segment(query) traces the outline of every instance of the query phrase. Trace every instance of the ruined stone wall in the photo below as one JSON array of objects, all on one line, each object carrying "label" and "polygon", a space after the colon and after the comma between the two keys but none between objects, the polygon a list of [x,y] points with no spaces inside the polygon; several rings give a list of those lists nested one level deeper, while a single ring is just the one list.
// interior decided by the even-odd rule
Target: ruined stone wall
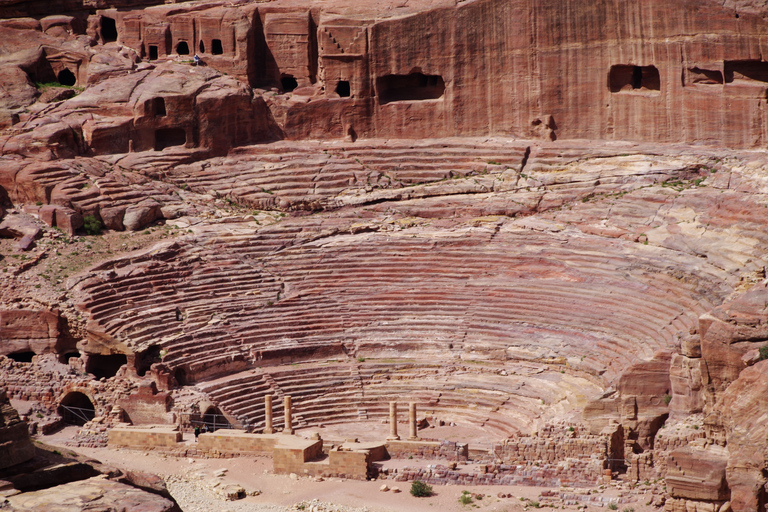
[{"label": "ruined stone wall", "polygon": [[175,447],[178,442],[182,441],[182,432],[166,428],[124,428],[116,427],[109,430],[108,437],[108,445],[113,446],[126,447],[138,449],[149,450],[159,448],[170,448]]},{"label": "ruined stone wall", "polygon": [[418,480],[429,484],[444,485],[519,485],[557,487],[564,486],[586,486],[597,485],[603,481],[602,461],[593,460],[569,460],[555,465],[547,464],[509,465],[505,464],[484,466],[479,472],[468,472],[439,465],[426,468],[405,468],[394,471],[387,477],[400,482]]}]

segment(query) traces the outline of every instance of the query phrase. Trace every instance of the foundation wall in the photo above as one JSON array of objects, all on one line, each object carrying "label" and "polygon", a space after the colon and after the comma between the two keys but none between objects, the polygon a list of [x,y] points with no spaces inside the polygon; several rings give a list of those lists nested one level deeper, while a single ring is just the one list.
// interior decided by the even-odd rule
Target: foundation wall
[{"label": "foundation wall", "polygon": [[131,428],[115,427],[108,432],[108,446],[118,446],[149,450],[160,448],[174,448],[178,443],[182,441],[182,432],[166,428],[143,428],[139,429],[135,428]]},{"label": "foundation wall", "polygon": [[281,436],[278,434],[250,434],[241,430],[220,430],[215,432],[200,434],[197,448],[206,455],[214,457],[244,455],[271,455],[275,446]]}]

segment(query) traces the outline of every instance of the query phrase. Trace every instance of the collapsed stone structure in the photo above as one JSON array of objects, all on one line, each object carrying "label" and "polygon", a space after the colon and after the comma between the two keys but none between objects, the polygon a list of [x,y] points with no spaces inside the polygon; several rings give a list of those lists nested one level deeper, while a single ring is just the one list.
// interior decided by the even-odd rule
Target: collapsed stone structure
[{"label": "collapsed stone structure", "polygon": [[[86,424],[84,443],[105,442],[108,427],[119,423],[181,425],[218,418],[239,429],[271,431],[291,424],[264,409],[265,396],[297,398],[293,419],[298,426],[387,419],[393,399],[414,402],[433,421],[473,423],[506,442],[494,456],[503,461],[563,463],[591,477],[606,469],[636,481],[667,477],[667,510],[759,510],[765,503],[764,368],[767,222],[764,106],[768,74],[761,48],[767,21],[753,2],[572,2],[519,0],[341,5],[303,2],[65,2],[0,3],[0,144],[0,235],[18,238],[16,247],[35,256],[4,265],[0,293],[0,382],[14,398],[37,401],[69,422]],[[88,218],[113,232],[140,232],[159,222],[178,226],[184,234],[137,253],[107,254],[66,283],[28,282],[44,259],[58,258],[47,246],[54,226],[76,240]],[[536,477],[550,484],[573,475],[548,466]],[[574,426],[575,438],[544,427],[565,419]],[[599,452],[605,468],[578,464]],[[58,426],[56,420],[37,425],[42,433]],[[439,444],[419,452],[441,456]]]}]

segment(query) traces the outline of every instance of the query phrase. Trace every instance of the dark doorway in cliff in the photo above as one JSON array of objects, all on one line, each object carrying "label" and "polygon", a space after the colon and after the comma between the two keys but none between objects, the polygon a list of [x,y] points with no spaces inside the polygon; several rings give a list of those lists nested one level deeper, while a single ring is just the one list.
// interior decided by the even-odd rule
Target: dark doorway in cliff
[{"label": "dark doorway in cliff", "polygon": [[182,368],[177,368],[174,372],[174,377],[177,383],[181,386],[186,386],[190,384],[186,371]]},{"label": "dark doorway in cliff", "polygon": [[144,351],[136,354],[136,369],[139,376],[145,376],[147,371],[151,369],[152,364],[158,363],[162,362],[162,356],[163,352],[160,346],[153,345]]},{"label": "dark doorway in cliff", "polygon": [[724,61],[724,79],[726,83],[731,83],[736,80],[740,80],[756,82],[768,82],[768,62],[764,62],[759,60],[746,60],[742,61]]},{"label": "dark doorway in cliff", "polygon": [[122,366],[127,364],[127,357],[123,354],[113,354],[107,355],[93,354],[89,354],[87,358],[85,369],[87,373],[91,373],[97,378],[109,378],[114,376],[120,368]]},{"label": "dark doorway in cliff", "polygon": [[199,48],[199,53],[205,53],[205,46],[204,41],[201,40],[199,43],[198,50]]},{"label": "dark doorway in cliff", "polygon": [[160,151],[168,147],[178,146],[182,146],[186,144],[186,133],[184,129],[180,128],[167,128],[163,129],[158,129],[155,133],[155,150]]},{"label": "dark doorway in cliff", "polygon": [[118,37],[118,33],[115,19],[103,16],[101,18],[101,35],[103,43],[113,42],[117,41]]},{"label": "dark doorway in cliff", "polygon": [[412,73],[408,75],[388,75],[378,78],[376,82],[376,88],[380,104],[383,104],[395,101],[412,101],[437,99],[443,96],[445,90],[445,86],[443,78],[437,75],[425,75],[421,73]]},{"label": "dark doorway in cliff", "polygon": [[211,42],[211,53],[214,55],[219,55],[223,54],[223,48],[221,40],[217,39],[213,39]]},{"label": "dark doorway in cliff", "polygon": [[650,91],[660,91],[660,76],[657,68],[653,66],[615,65],[611,67],[609,74],[609,88],[612,93],[643,90]]},{"label": "dark doorway in cliff", "polygon": [[82,426],[95,417],[95,409],[94,405],[91,401],[85,394],[78,392],[71,392],[64,397],[57,409],[58,414],[62,417],[65,423]]},{"label": "dark doorway in cliff", "polygon": [[69,69],[65,68],[59,72],[57,76],[58,82],[62,85],[68,86],[72,86],[76,85],[76,77]]},{"label": "dark doorway in cliff", "polygon": [[7,357],[17,362],[22,363],[31,363],[33,358],[36,354],[31,351],[24,351],[22,352],[18,352],[12,353],[7,355]]},{"label": "dark doorway in cliff", "polygon": [[344,80],[340,80],[337,84],[336,89],[336,93],[341,97],[349,97],[351,93],[350,85],[349,81]]},{"label": "dark doorway in cliff", "polygon": [[282,77],[281,78],[281,85],[284,92],[290,92],[296,89],[298,85],[297,80],[293,76],[287,75]]},{"label": "dark doorway in cliff", "polygon": [[231,426],[226,418],[219,409],[213,406],[209,406],[206,410],[201,421],[207,426],[208,431],[214,431],[223,428],[231,428]]},{"label": "dark doorway in cliff", "polygon": [[153,45],[149,45],[149,60],[157,60],[159,56],[158,53],[158,46]]},{"label": "dark doorway in cliff", "polygon": [[75,359],[80,358],[81,354],[77,351],[70,351],[59,355],[59,362],[63,364],[68,364],[70,359],[75,358]]},{"label": "dark doorway in cliff", "polygon": [[177,44],[176,49],[176,53],[179,55],[189,55],[190,52],[189,48],[188,43],[184,41],[181,41]]},{"label": "dark doorway in cliff", "polygon": [[163,97],[161,97],[151,99],[151,105],[150,107],[152,112],[155,117],[163,117],[167,115],[165,101]]}]

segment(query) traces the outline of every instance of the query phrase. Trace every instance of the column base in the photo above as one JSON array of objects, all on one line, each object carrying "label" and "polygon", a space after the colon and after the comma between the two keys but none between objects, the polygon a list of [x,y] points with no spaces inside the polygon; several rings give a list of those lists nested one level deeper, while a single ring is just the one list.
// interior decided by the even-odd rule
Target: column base
[{"label": "column base", "polygon": [[411,441],[417,441],[421,439],[417,436],[411,436],[413,437],[408,437],[408,440]]},{"label": "column base", "polygon": [[283,429],[281,434],[292,435],[295,433],[295,430],[291,428],[292,429]]},{"label": "column base", "polygon": [[273,428],[264,428],[262,432],[264,434],[271,434],[275,433],[275,429]]},{"label": "column base", "polygon": [[401,439],[400,436],[389,436],[385,439],[388,441],[397,441]]}]

